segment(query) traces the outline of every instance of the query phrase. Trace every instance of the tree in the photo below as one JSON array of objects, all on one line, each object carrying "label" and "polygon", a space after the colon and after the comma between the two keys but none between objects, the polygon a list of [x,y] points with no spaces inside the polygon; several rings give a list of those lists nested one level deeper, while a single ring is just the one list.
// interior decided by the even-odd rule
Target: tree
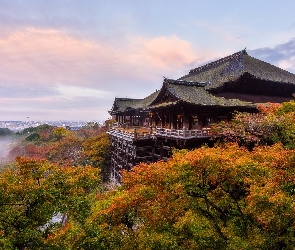
[{"label": "tree", "polygon": [[77,132],[77,135],[85,139],[92,137],[97,136],[102,133],[105,133],[107,130],[107,126],[101,125],[95,122],[89,122],[84,126],[80,128]]},{"label": "tree", "polygon": [[40,135],[37,133],[33,133],[31,134],[24,139],[27,141],[35,141],[39,139],[40,139]]},{"label": "tree", "polygon": [[54,129],[53,133],[54,139],[59,141],[60,140],[63,138],[71,135],[71,131],[65,128],[61,127],[58,127]]},{"label": "tree", "polygon": [[[90,165],[87,161],[84,153],[82,148],[83,140],[80,139],[76,137],[68,136],[69,137],[64,137],[62,138],[58,141],[53,143],[48,146],[50,150],[48,150],[46,155],[46,159],[57,164],[61,166],[82,166]],[[43,147],[46,148],[46,146]]]},{"label": "tree", "polygon": [[24,146],[25,156],[36,159],[44,159],[57,164],[60,166],[78,166],[82,165],[86,166],[85,157],[82,148],[83,139],[80,138],[73,132],[61,127],[53,129],[47,127],[38,129],[39,135],[35,136],[36,133],[33,133],[25,139],[30,142]]},{"label": "tree", "polygon": [[49,223],[53,217],[59,213],[63,214],[77,223],[87,217],[91,201],[90,197],[98,190],[100,182],[100,174],[99,169],[88,167],[74,167],[60,168],[45,161],[40,161],[23,158],[17,158],[15,169],[5,170],[0,176],[0,249],[53,249],[46,244],[46,240],[52,231],[59,229],[62,225],[59,223]]},{"label": "tree", "polygon": [[101,168],[104,179],[105,180],[106,180],[109,174],[110,156],[110,143],[108,135],[105,133],[100,133],[99,135],[86,139],[84,143],[83,144],[83,151],[85,154],[88,160],[88,164],[96,167],[100,167]]},{"label": "tree", "polygon": [[251,149],[255,146],[260,145],[271,145],[280,142],[286,147],[291,149],[295,147],[295,101],[287,102],[280,105],[276,104],[270,104],[266,106],[259,106],[260,112],[256,114],[242,113],[239,112],[235,113],[233,120],[227,123],[223,122],[213,125],[211,132],[213,139],[228,142],[236,142],[241,146],[245,146]]},{"label": "tree", "polygon": [[[295,216],[294,212],[295,202],[295,163],[294,150],[285,149],[279,144],[268,147],[256,147],[251,152],[234,144],[223,147],[202,148],[191,151],[177,151],[168,162],[159,162],[151,164],[141,164],[129,172],[123,172],[123,185],[116,190],[103,194],[97,195],[95,204],[91,207],[91,214],[85,222],[79,225],[73,223],[61,234],[56,234],[51,240],[56,240],[63,246],[71,244],[70,249],[293,249],[295,242]],[[66,238],[68,243],[63,243]]]},{"label": "tree", "polygon": [[4,136],[8,136],[13,134],[15,133],[7,128],[0,128],[0,137]]}]

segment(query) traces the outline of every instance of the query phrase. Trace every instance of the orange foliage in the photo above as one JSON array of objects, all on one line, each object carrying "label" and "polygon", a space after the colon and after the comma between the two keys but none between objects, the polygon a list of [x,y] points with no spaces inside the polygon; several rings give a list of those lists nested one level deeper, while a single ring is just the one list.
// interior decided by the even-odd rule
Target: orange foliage
[{"label": "orange foliage", "polygon": [[97,204],[106,204],[102,207],[97,206],[94,210],[86,230],[93,230],[94,225],[109,225],[109,229],[113,236],[116,235],[122,249],[127,249],[123,242],[127,242],[136,249],[152,249],[157,246],[161,249],[181,249],[185,247],[189,249],[212,249],[277,248],[294,245],[295,241],[292,236],[295,232],[295,156],[295,150],[286,150],[279,144],[269,147],[257,147],[251,152],[234,144],[229,144],[223,147],[209,148],[202,148],[191,151],[177,151],[168,162],[158,162],[151,164],[141,164],[131,171],[123,173],[123,186],[116,192],[108,193],[107,196],[98,196]]}]

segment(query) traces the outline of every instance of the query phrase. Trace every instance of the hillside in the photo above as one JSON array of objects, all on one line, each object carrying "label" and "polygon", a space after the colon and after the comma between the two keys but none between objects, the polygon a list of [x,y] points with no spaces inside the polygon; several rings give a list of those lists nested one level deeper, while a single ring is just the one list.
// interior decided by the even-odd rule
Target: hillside
[{"label": "hillside", "polygon": [[[26,154],[17,158],[13,168],[1,172],[0,185],[0,223],[1,227],[0,242],[0,249],[170,249],[293,249],[295,244],[294,236],[295,228],[295,102],[290,102],[279,105],[270,105],[260,108],[261,112],[253,115],[249,114],[237,113],[232,122],[217,124],[214,128],[214,137],[218,142],[212,149],[206,146],[190,151],[186,150],[174,151],[172,156],[167,162],[161,161],[151,164],[140,164],[128,172],[123,171],[123,181],[121,186],[111,186],[102,181],[101,172],[107,175],[108,146],[105,128],[89,128],[75,133],[61,128],[40,128],[28,135],[22,145]],[[63,214],[66,219],[61,223],[47,224],[55,214]]]}]

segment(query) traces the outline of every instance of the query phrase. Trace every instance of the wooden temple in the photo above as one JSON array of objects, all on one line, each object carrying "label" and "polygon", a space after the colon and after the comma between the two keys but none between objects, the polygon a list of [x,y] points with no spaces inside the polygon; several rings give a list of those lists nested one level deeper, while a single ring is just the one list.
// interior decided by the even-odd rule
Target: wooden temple
[{"label": "wooden temple", "polygon": [[190,70],[188,74],[176,80],[164,78],[161,89],[143,99],[115,98],[110,114],[118,122],[108,130],[112,147],[111,158],[111,178],[120,181],[121,177],[120,170],[129,170],[141,162],[152,162],[170,157],[173,148],[195,148],[205,143],[210,143],[210,126],[221,121],[229,121],[235,111],[256,113],[258,104],[267,103],[281,103],[286,101],[295,100],[295,75],[289,72],[250,56],[244,50],[197,68]]}]

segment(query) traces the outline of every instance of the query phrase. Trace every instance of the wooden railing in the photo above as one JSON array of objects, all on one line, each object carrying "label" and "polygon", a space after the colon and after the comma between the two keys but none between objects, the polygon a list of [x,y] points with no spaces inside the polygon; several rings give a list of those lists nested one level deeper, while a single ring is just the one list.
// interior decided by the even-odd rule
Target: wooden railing
[{"label": "wooden railing", "polygon": [[184,139],[201,138],[205,138],[210,136],[210,128],[204,128],[201,130],[188,130],[184,129],[182,130],[170,129],[160,128],[156,128],[156,132],[155,135],[158,136],[169,138],[179,138]]},{"label": "wooden railing", "polygon": [[111,128],[107,133],[110,135],[118,137],[122,139],[124,139],[130,141],[143,140],[151,138],[154,134],[153,133],[145,132],[137,133],[135,128],[133,132],[128,132],[124,130],[120,130],[115,128]]},{"label": "wooden railing", "polygon": [[118,137],[129,141],[144,140],[157,137],[173,138],[178,139],[185,139],[202,138],[206,138],[210,137],[210,128],[204,128],[200,130],[185,130],[187,129],[179,130],[174,129],[156,128],[151,128],[149,132],[142,132],[138,133],[136,129],[136,127],[132,132],[128,132],[124,130],[112,127],[107,133],[110,135]]}]

